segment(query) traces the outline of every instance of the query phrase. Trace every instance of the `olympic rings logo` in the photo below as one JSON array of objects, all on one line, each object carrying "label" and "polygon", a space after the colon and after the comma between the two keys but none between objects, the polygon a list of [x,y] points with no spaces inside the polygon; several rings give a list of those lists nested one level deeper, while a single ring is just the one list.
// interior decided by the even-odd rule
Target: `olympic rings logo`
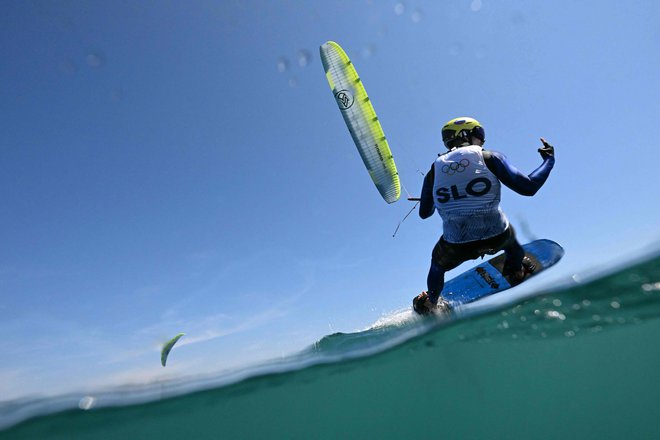
[{"label": "olympic rings logo", "polygon": [[459,162],[451,162],[448,164],[444,165],[441,169],[442,172],[451,175],[462,172],[468,167],[470,163],[468,159],[463,159]]}]

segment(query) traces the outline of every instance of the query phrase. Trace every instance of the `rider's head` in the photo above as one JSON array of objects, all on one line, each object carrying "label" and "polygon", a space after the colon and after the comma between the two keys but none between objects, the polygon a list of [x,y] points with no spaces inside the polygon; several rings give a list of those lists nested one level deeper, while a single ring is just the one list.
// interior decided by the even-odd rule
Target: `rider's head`
[{"label": "rider's head", "polygon": [[450,150],[457,147],[467,145],[482,145],[485,141],[485,131],[479,122],[475,119],[468,117],[460,117],[450,120],[442,129],[442,136],[445,146]]}]

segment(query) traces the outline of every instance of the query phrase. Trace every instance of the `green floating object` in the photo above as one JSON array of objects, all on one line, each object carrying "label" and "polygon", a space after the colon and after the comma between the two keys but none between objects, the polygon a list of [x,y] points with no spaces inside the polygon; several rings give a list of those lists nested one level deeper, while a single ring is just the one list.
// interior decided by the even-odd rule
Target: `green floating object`
[{"label": "green floating object", "polygon": [[161,363],[164,368],[166,365],[167,359],[169,354],[173,347],[180,338],[186,334],[184,333],[180,333],[166,343],[164,345],[161,351]]}]

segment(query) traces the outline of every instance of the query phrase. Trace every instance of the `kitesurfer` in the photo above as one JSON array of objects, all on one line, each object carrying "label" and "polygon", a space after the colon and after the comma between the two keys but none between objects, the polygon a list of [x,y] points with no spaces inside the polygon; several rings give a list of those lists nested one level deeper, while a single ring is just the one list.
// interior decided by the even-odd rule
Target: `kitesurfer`
[{"label": "kitesurfer", "polygon": [[483,149],[485,130],[477,120],[469,117],[451,119],[442,129],[443,143],[449,151],[438,156],[425,178],[421,192],[419,214],[422,219],[430,218],[436,209],[443,221],[443,234],[433,249],[431,263],[427,279],[428,290],[413,298],[413,309],[421,315],[436,310],[447,310],[450,304],[441,296],[445,273],[466,261],[504,250],[505,258],[504,274],[514,283],[521,281],[535,269],[517,240],[514,231],[507,218],[499,206],[501,183],[522,195],[533,196],[545,182],[555,163],[554,147],[541,137],[542,146],[538,150],[544,162],[529,175],[525,175],[510,164],[502,153]]}]

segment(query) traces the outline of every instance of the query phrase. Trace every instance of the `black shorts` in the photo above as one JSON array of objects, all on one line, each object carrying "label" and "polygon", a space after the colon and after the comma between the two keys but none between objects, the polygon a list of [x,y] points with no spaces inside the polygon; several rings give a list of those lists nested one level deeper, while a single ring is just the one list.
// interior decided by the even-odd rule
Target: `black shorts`
[{"label": "black shorts", "polygon": [[447,242],[442,236],[435,246],[432,253],[432,261],[440,266],[447,271],[453,269],[466,261],[476,259],[487,254],[491,255],[510,246],[520,246],[517,241],[513,227],[510,225],[503,233],[487,239],[461,243],[453,243]]}]

